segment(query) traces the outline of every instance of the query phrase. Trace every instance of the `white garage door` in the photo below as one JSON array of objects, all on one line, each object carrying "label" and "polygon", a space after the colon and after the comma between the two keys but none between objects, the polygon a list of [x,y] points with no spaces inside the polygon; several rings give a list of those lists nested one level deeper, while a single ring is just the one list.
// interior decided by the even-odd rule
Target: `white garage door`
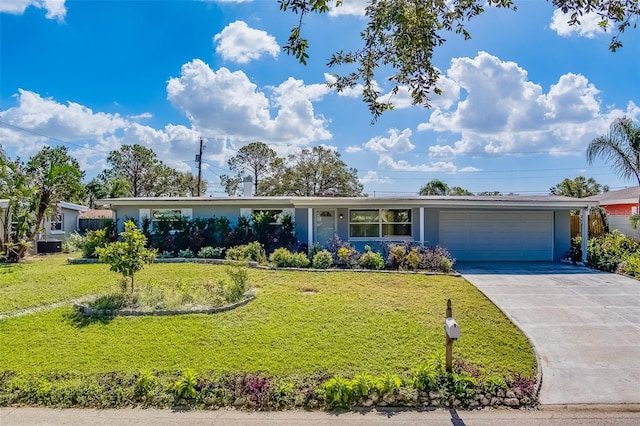
[{"label": "white garage door", "polygon": [[474,260],[491,261],[517,261],[521,260],[532,261],[553,261],[553,212],[504,212],[470,211],[463,212],[455,211],[441,211],[439,218],[439,244],[447,249],[456,260],[470,261]]}]

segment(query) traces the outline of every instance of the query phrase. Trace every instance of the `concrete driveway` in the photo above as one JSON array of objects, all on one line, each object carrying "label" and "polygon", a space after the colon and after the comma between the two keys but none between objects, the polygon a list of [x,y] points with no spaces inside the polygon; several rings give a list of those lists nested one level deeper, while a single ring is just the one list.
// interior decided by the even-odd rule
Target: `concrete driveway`
[{"label": "concrete driveway", "polygon": [[587,268],[553,263],[469,263],[456,264],[456,269],[500,308],[532,341],[539,358],[543,376],[540,397],[541,404],[601,404],[640,403],[640,282],[623,276],[595,271]]}]

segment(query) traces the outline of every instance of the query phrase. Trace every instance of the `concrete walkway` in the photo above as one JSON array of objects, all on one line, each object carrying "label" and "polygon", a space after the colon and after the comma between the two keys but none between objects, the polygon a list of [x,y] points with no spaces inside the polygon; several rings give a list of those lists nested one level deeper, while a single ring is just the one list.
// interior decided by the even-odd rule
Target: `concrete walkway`
[{"label": "concrete walkway", "polygon": [[540,360],[543,376],[540,398],[541,404],[640,404],[640,282],[620,275],[598,272],[587,268],[561,264],[541,263],[463,263],[455,266],[465,278],[472,283],[510,317],[515,324],[523,330],[533,343]]}]

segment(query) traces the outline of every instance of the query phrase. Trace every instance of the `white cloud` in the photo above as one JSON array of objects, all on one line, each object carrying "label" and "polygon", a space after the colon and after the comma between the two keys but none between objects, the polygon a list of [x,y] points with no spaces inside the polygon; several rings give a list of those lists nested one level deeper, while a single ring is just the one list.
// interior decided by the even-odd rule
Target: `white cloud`
[{"label": "white cloud", "polygon": [[66,12],[65,0],[3,0],[0,4],[0,13],[6,13],[19,15],[23,14],[28,7],[32,6],[40,9],[44,9],[48,12],[45,15],[47,19],[56,19],[59,21],[65,20]]},{"label": "white cloud", "polygon": [[[160,159],[169,165],[184,171],[190,168],[186,162],[191,160],[199,148],[199,133],[185,126],[168,124],[161,130],[137,123],[133,116],[125,118],[120,115],[94,111],[86,106],[73,102],[61,103],[51,98],[44,98],[37,93],[20,89],[14,97],[17,101],[17,106],[0,111],[0,119],[9,126],[0,126],[0,139],[5,148],[11,148],[19,155],[26,158],[34,154],[45,145],[57,145],[63,143],[79,162],[82,168],[88,171],[99,172],[106,166],[106,159],[110,151],[118,149],[124,144],[141,144],[154,150]],[[208,145],[207,152],[213,154],[222,152],[223,147],[213,143]],[[146,114],[140,114],[140,118],[148,118]]]},{"label": "white cloud", "polygon": [[603,19],[595,13],[586,13],[579,17],[580,25],[569,25],[568,22],[570,20],[571,14],[564,14],[560,9],[556,9],[553,14],[550,27],[553,30],[559,35],[563,37],[568,37],[574,34],[588,38],[594,38],[598,35],[605,33],[605,29],[598,24]]},{"label": "white cloud", "polygon": [[216,52],[221,55],[223,59],[243,64],[258,59],[265,54],[271,55],[274,58],[278,56],[280,49],[278,44],[275,38],[264,31],[251,28],[243,21],[236,21],[226,26],[220,33],[215,35],[213,39],[214,43],[217,43]]},{"label": "white cloud", "polygon": [[387,139],[379,136],[371,139],[364,145],[365,148],[376,153],[405,153],[414,149],[415,147],[410,140],[412,133],[410,129],[406,128],[400,134],[397,129],[392,129],[388,130],[389,136]]},{"label": "white cloud", "polygon": [[343,0],[342,5],[338,7],[332,6],[329,12],[329,16],[340,16],[349,15],[360,16],[364,16],[366,7],[369,0]]},{"label": "white cloud", "polygon": [[413,165],[404,160],[395,161],[389,155],[381,155],[378,164],[381,168],[410,172],[437,172],[454,173],[457,171],[457,167],[451,162],[444,162],[442,161],[429,164],[423,164]]},{"label": "white cloud", "polygon": [[345,152],[350,153],[358,153],[363,151],[363,148],[358,146],[349,146],[345,148]]},{"label": "white cloud", "polygon": [[470,166],[468,166],[463,168],[462,168],[457,171],[460,172],[464,172],[462,173],[471,172],[477,172],[483,170],[478,168]]},{"label": "white cloud", "polygon": [[393,182],[390,178],[386,177],[379,176],[377,172],[375,171],[369,170],[366,174],[366,175],[360,178],[359,177],[360,182],[364,185],[376,183],[377,184],[385,184]]},{"label": "white cloud", "polygon": [[90,108],[73,102],[62,104],[50,98],[43,98],[37,93],[20,89],[15,97],[19,105],[0,112],[0,119],[14,125],[55,138],[63,138],[69,140],[81,140],[101,136],[105,134],[111,134],[129,124],[128,120],[119,115],[100,112],[94,113]]},{"label": "white cloud", "polygon": [[[271,90],[273,94],[270,99],[241,71],[232,72],[225,68],[214,71],[201,60],[196,59],[183,65],[180,77],[170,79],[167,85],[167,96],[173,105],[185,113],[195,128],[202,130],[208,135],[228,137],[238,141],[260,140],[268,142],[285,143],[289,145],[304,145],[314,141],[331,139],[331,134],[326,128],[327,121],[322,117],[315,114],[312,102],[318,100],[330,90],[323,84],[304,85],[303,81],[290,78]],[[270,113],[270,107],[278,108],[276,117],[272,119]]]},{"label": "white cloud", "polygon": [[[337,92],[339,96],[347,97],[352,98],[357,98],[361,97],[364,87],[362,84],[358,84],[352,88],[346,88],[341,91]],[[328,73],[324,73],[325,82],[328,84],[332,84],[336,82],[337,78],[333,75]]]},{"label": "white cloud", "polygon": [[391,103],[395,109],[402,109],[407,108],[411,106],[413,101],[411,93],[407,86],[399,86],[396,94],[390,92],[386,94],[381,95],[377,100],[378,102],[385,103]]},{"label": "white cloud", "polygon": [[[441,74],[436,85],[443,92],[440,94],[430,93],[429,98],[429,102],[432,107],[436,107],[444,109],[449,109],[460,98],[460,86],[456,81]],[[413,100],[411,92],[407,86],[399,86],[396,95],[390,92],[382,95],[378,98],[378,102],[387,103],[391,103],[395,109],[404,109],[413,106]],[[358,94],[362,94],[362,86],[360,85],[360,90]]]},{"label": "white cloud", "polygon": [[572,152],[583,153],[586,145],[591,139],[607,131],[610,121],[624,114],[633,117],[638,116],[638,107],[631,101],[625,111],[618,109],[604,109],[598,97],[599,90],[584,76],[571,73],[562,75],[546,94],[541,86],[530,81],[526,71],[513,62],[504,61],[485,52],[479,52],[475,58],[454,58],[445,76],[467,92],[467,97],[448,108],[435,106],[428,121],[417,126],[419,131],[449,132],[453,134],[460,134],[460,139],[452,145],[439,144],[430,148],[430,158],[450,157],[458,153],[471,153],[547,152],[554,154]]}]

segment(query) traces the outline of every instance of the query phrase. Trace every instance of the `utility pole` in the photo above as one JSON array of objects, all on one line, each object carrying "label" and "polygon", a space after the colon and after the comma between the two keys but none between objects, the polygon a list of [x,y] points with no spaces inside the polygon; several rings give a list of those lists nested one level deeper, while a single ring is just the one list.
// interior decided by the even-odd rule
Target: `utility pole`
[{"label": "utility pole", "polygon": [[196,155],[196,160],[198,163],[198,177],[197,192],[197,196],[200,197],[201,193],[201,179],[202,163],[203,143],[203,139],[201,136],[200,141],[199,149],[199,153],[200,154]]}]

